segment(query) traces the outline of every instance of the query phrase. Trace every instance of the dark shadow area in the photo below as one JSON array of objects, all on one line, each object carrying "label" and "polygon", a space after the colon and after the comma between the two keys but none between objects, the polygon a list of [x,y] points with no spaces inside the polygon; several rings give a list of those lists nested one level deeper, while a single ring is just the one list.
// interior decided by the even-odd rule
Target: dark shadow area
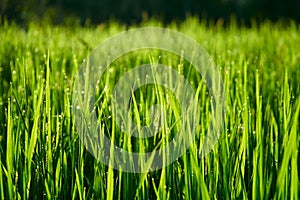
[{"label": "dark shadow area", "polygon": [[159,18],[166,23],[173,21],[180,21],[185,19],[187,15],[199,16],[202,20],[215,20],[222,19],[225,23],[229,21],[230,16],[236,16],[238,22],[249,24],[254,19],[259,22],[267,19],[272,21],[283,20],[289,20],[300,21],[300,0],[213,0],[209,1],[203,0],[143,0],[143,1],[129,0],[62,0],[0,0],[0,12],[1,18],[21,24],[25,24],[31,21],[38,21],[42,20],[54,24],[58,24],[67,23],[71,24],[76,22],[82,25],[87,23],[96,24],[106,22],[112,19],[124,23],[130,24],[134,23],[136,24],[153,17]]}]

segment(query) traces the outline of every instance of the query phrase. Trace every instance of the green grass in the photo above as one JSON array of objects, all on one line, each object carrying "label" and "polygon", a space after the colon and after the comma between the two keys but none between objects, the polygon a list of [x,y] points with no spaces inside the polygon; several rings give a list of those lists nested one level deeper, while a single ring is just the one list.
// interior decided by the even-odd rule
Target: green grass
[{"label": "green grass", "polygon": [[[113,63],[111,72],[107,72],[100,81],[97,95],[98,103],[98,120],[107,135],[119,146],[130,151],[140,152],[150,150],[168,141],[180,127],[176,122],[180,115],[178,102],[169,91],[160,86],[150,85],[134,92],[130,115],[137,124],[146,125],[151,121],[149,107],[158,102],[166,107],[167,118],[166,125],[159,134],[147,140],[128,137],[117,127],[112,118],[111,93],[116,81],[132,66],[136,66],[142,63],[158,62],[172,66],[187,78],[198,93],[198,104],[204,111],[198,114],[201,122],[196,134],[195,142],[183,156],[167,167],[157,171],[140,174],[128,173],[111,169],[94,159],[81,143],[72,118],[72,96],[74,77],[82,62],[89,52],[106,38],[125,30],[125,26],[113,22],[93,28],[40,26],[32,24],[26,30],[6,23],[0,26],[0,189],[0,199],[158,199],[299,199],[299,157],[300,63],[300,28],[292,22],[288,24],[272,24],[268,22],[251,28],[237,27],[234,22],[226,28],[205,23],[192,18],[180,24],[171,24],[167,27],[184,33],[199,42],[207,51],[215,62],[223,78],[226,96],[226,113],[223,131],[218,142],[210,153],[202,159],[197,155],[209,125],[210,113],[210,99],[205,84],[200,75],[179,57],[155,51],[143,51],[126,55]],[[162,26],[158,21],[150,21],[144,26]]]}]

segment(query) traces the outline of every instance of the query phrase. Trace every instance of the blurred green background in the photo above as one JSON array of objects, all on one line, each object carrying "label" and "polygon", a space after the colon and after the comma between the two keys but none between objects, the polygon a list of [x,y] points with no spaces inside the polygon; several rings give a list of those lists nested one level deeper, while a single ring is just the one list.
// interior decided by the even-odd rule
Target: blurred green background
[{"label": "blurred green background", "polygon": [[250,24],[251,20],[260,21],[267,19],[274,21],[281,20],[288,20],[292,19],[299,22],[300,20],[300,0],[209,0],[142,0],[74,0],[0,0],[0,12],[1,18],[16,22],[24,25],[30,21],[46,21],[53,24],[72,23],[76,23],[83,24],[87,23],[98,24],[113,19],[117,21],[130,24],[143,22],[149,18],[155,17],[167,23],[176,20],[183,20],[189,15],[197,16],[205,20],[211,20],[215,21],[220,19],[225,23],[229,21],[231,16],[235,16],[238,22],[246,24]]}]

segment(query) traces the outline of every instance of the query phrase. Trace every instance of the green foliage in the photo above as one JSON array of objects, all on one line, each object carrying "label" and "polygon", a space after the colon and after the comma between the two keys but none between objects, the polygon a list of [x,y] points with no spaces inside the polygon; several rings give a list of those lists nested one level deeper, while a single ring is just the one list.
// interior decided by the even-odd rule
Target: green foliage
[{"label": "green foliage", "polygon": [[[130,116],[136,123],[145,124],[149,123],[149,107],[158,102],[167,107],[167,127],[156,137],[145,141],[131,138],[122,133],[111,118],[110,93],[117,79],[126,71],[126,67],[157,61],[172,66],[186,77],[198,92],[199,104],[203,111],[200,115],[201,123],[196,135],[196,140],[184,155],[166,168],[150,173],[136,174],[113,170],[98,162],[90,155],[81,143],[72,120],[71,95],[74,76],[83,60],[88,55],[89,51],[105,39],[125,29],[121,24],[112,23],[93,28],[30,25],[27,30],[5,23],[0,29],[0,199],[162,199],[298,199],[299,195],[299,156],[300,64],[300,41],[299,28],[293,23],[288,25],[265,23],[258,27],[248,28],[243,27],[239,28],[233,23],[227,27],[208,25],[191,18],[180,24],[170,24],[169,28],[178,30],[197,40],[211,55],[222,75],[226,94],[226,114],[223,133],[211,153],[202,159],[197,156],[201,142],[209,126],[210,100],[205,84],[199,75],[189,67],[188,63],[173,55],[160,57],[160,52],[148,51],[130,54],[118,59],[100,82],[98,98],[102,105],[98,107],[99,122],[106,128],[106,132],[118,146],[131,151],[143,151],[151,149],[167,140],[167,128],[175,133],[179,107],[177,100],[169,101],[170,91],[154,86],[141,88],[134,93]],[[143,26],[160,26],[159,22],[151,21]]]}]

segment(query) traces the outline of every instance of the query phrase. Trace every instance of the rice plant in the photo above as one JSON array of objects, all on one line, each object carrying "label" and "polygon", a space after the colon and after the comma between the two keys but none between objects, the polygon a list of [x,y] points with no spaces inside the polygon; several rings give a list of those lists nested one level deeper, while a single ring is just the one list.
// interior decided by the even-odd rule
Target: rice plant
[{"label": "rice plant", "polygon": [[[171,66],[187,79],[197,93],[198,105],[202,112],[198,113],[200,122],[193,143],[187,151],[173,163],[161,169],[147,173],[131,173],[113,169],[96,160],[86,149],[80,139],[73,120],[72,98],[75,76],[84,60],[92,49],[111,36],[125,30],[125,26],[114,22],[96,27],[73,27],[30,24],[27,29],[3,21],[0,28],[0,195],[1,199],[242,199],[298,199],[299,195],[299,159],[300,61],[300,43],[299,26],[293,22],[287,24],[266,22],[250,27],[238,27],[235,22],[225,27],[204,22],[200,22],[195,17],[178,24],[172,23],[166,27],[182,32],[195,40],[206,49],[216,64],[224,83],[226,98],[226,111],[222,133],[217,143],[209,154],[200,159],[199,154],[204,136],[208,131],[211,112],[211,103],[209,93],[204,80],[186,61],[175,55],[149,50],[130,53],[113,62],[99,82],[96,97],[97,120],[107,137],[119,147],[131,152],[146,152],[161,147],[170,141],[180,126],[177,122],[180,115],[180,104],[171,91],[155,84],[151,84],[139,88],[132,93],[131,105],[128,110],[128,116],[137,124],[142,126],[149,125],[152,120],[151,107],[155,104],[163,105],[166,115],[165,125],[158,134],[146,139],[139,139],[126,135],[113,119],[112,94],[113,87],[123,74],[135,66],[145,63],[160,63]],[[160,22],[153,20],[140,26],[163,26]]]}]

